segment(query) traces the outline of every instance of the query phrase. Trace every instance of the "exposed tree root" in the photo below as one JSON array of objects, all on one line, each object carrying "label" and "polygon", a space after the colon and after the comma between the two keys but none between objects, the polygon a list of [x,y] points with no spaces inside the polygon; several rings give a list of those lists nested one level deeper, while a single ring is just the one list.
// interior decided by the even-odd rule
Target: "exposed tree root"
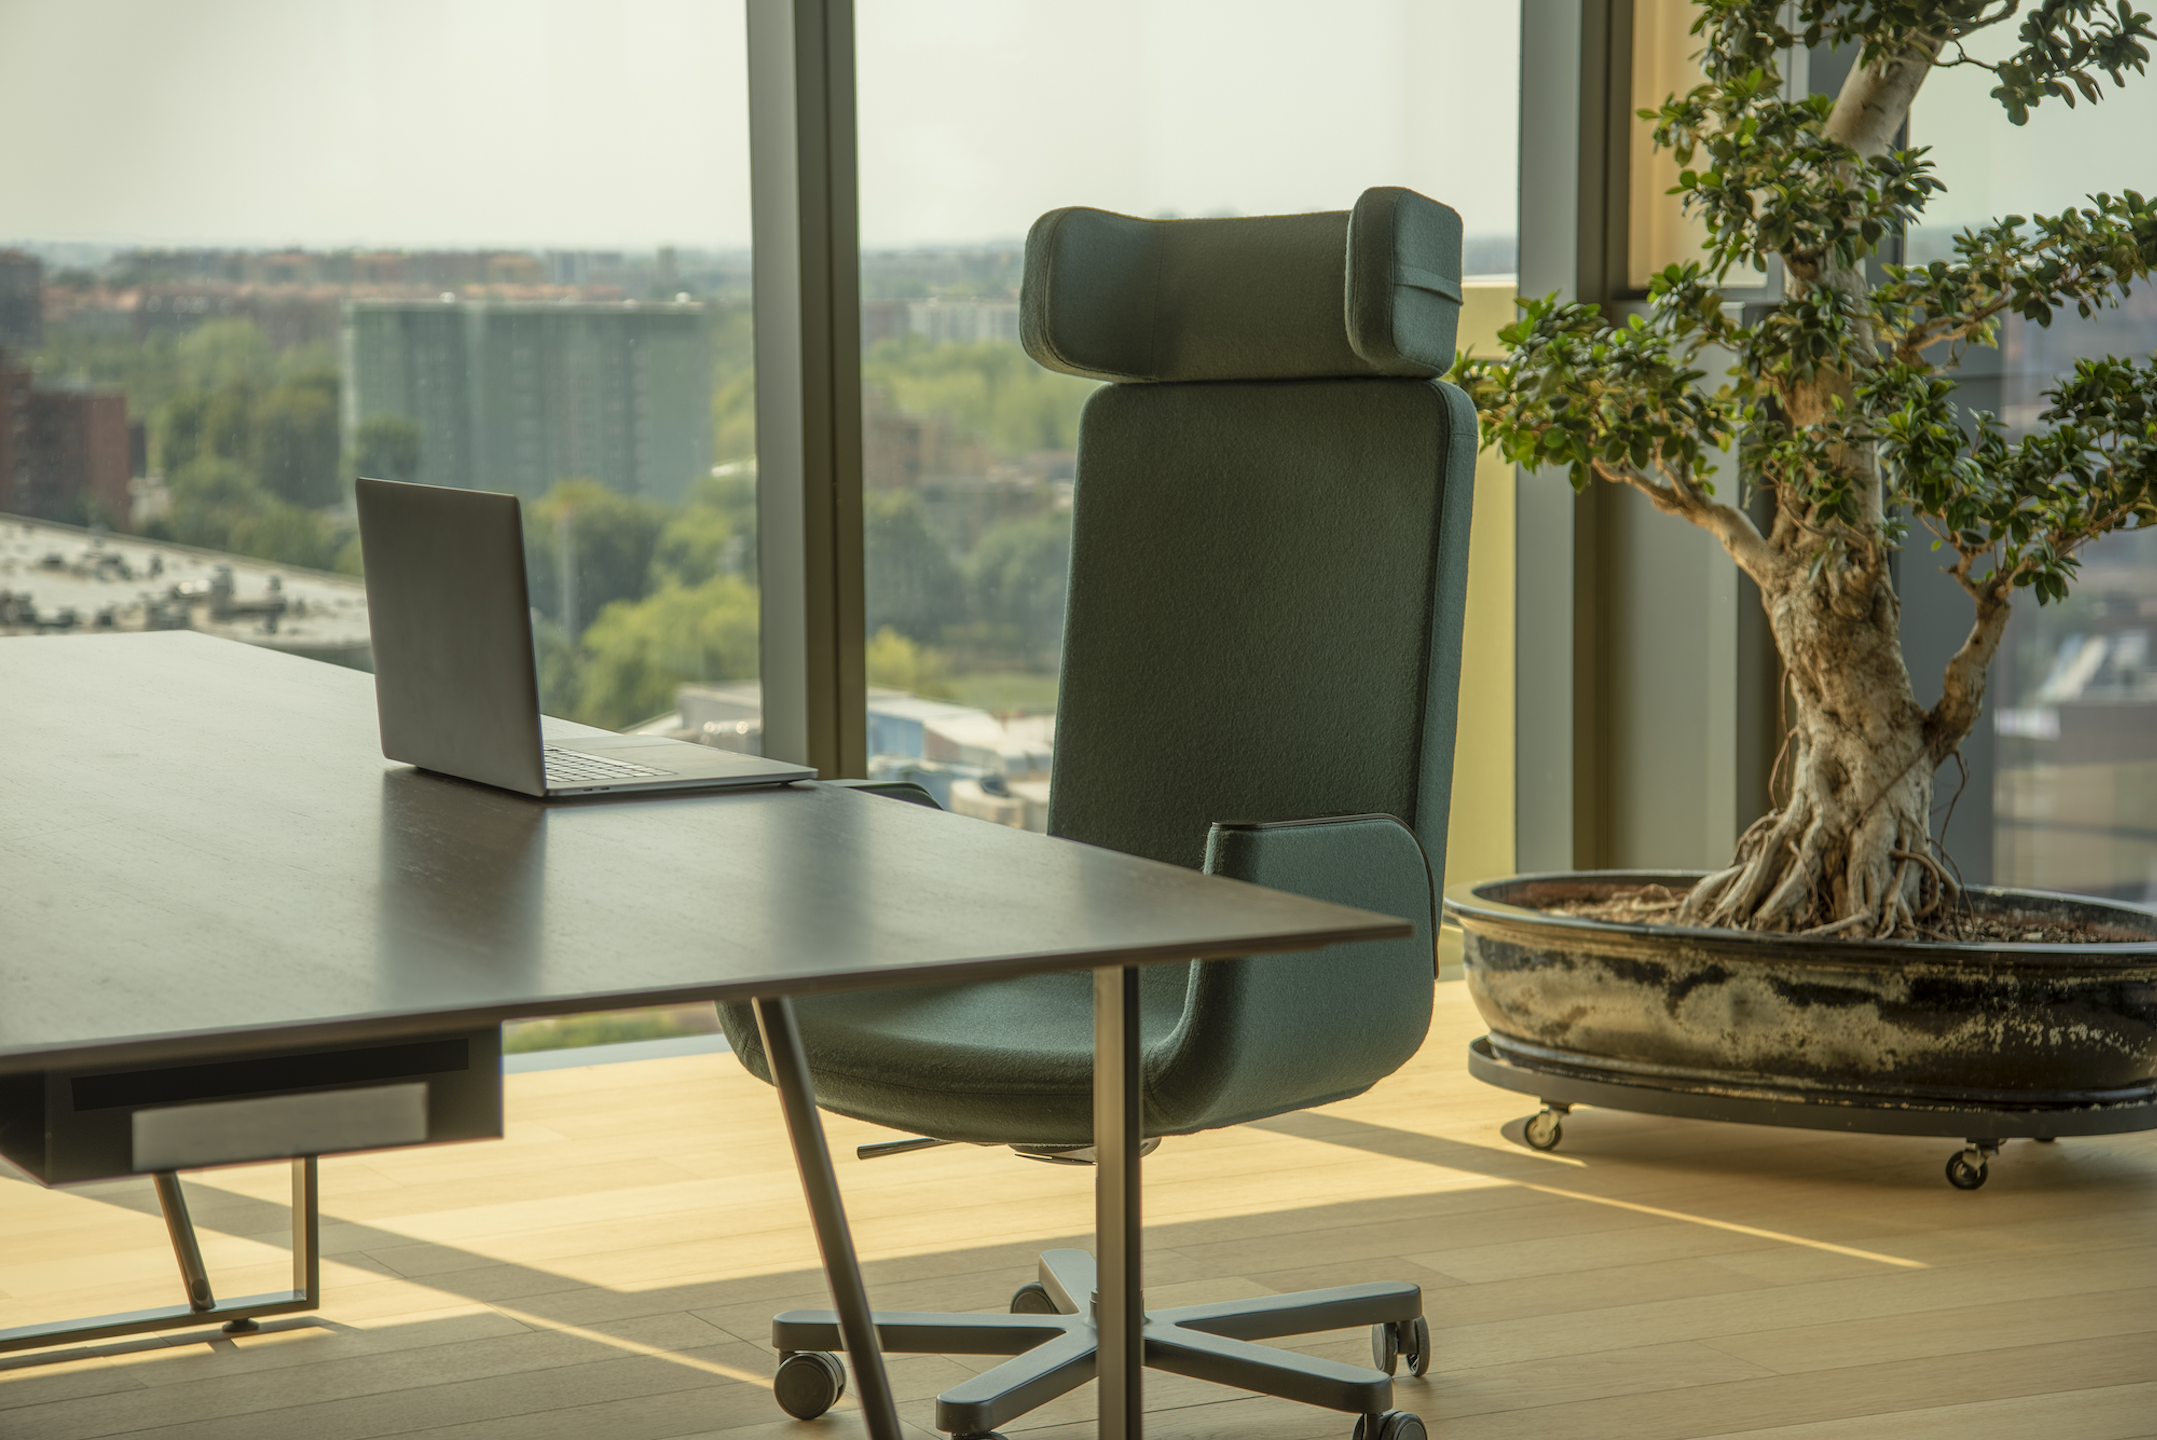
[{"label": "exposed tree root", "polygon": [[1934,855],[1930,818],[1936,767],[1961,736],[1947,736],[1914,700],[1899,649],[1899,606],[1883,577],[1831,572],[1814,581],[1762,587],[1781,655],[1798,660],[1789,673],[1792,720],[1773,772],[1779,805],[1741,835],[1730,866],[1698,882],[1673,917],[1678,924],[1817,936],[1918,937],[1959,903],[1962,888]]}]

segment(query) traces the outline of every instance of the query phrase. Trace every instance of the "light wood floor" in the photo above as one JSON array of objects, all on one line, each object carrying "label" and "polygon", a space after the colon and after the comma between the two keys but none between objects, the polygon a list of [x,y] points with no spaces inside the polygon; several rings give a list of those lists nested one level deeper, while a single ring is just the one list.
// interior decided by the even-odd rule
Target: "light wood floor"
[{"label": "light wood floor", "polygon": [[[1460,984],[1444,983],[1431,1041],[1419,1061],[1359,1100],[1257,1126],[1168,1143],[1147,1164],[1149,1296],[1165,1304],[1387,1277],[1424,1284],[1438,1367],[1396,1391],[1445,1440],[1580,1437],[2067,1437],[2157,1436],[2157,1135],[2009,1146],[1982,1192],[1954,1192],[1941,1177],[1948,1143],[1746,1129],[1581,1111],[1552,1157],[1515,1143],[1526,1102],[1467,1079],[1461,1052],[1479,1028]],[[156,1337],[0,1359],[0,1437],[22,1440],[126,1436],[299,1440],[421,1435],[433,1440],[627,1440],[696,1435],[851,1440],[862,1432],[850,1407],[812,1425],[786,1421],[769,1397],[768,1317],[777,1309],[827,1304],[772,1096],[724,1054],[510,1076],[507,1141],[332,1160],[323,1165],[326,1306],[246,1338]],[[1040,1248],[1087,1243],[1091,1173],[965,1148],[841,1166],[874,1300],[897,1309],[1001,1309]],[[178,1286],[147,1181],[55,1192],[0,1178],[0,1326],[171,1302]],[[285,1285],[285,1167],[206,1172],[187,1183],[219,1292],[238,1295]],[[1348,1418],[1153,1374],[1148,1393],[1157,1437],[1347,1437]],[[932,1394],[982,1361],[893,1357],[906,1420],[926,1428]],[[1091,1387],[1010,1428],[1055,1440],[1091,1435]],[[1360,1333],[1309,1342],[1347,1359],[1365,1351]],[[833,1120],[841,1146],[882,1133]]]}]

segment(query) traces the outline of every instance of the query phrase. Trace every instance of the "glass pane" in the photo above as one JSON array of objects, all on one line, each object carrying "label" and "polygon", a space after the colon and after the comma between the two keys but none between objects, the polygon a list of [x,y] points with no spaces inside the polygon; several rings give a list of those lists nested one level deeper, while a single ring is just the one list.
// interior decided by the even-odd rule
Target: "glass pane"
[{"label": "glass pane", "polygon": [[757,672],[747,139],[742,3],[650,0],[602,9],[507,0],[309,3],[32,0],[0,20],[0,275],[0,468],[0,629],[196,628],[366,668],[370,661],[350,484],[358,473],[521,495],[545,709],[613,728],[669,724],[732,745],[755,744]]},{"label": "glass pane", "polygon": [[1684,95],[1705,80],[1697,59],[1702,43],[1690,31],[1697,12],[1691,0],[1634,0],[1631,92],[1633,116],[1630,129],[1628,285],[1645,292],[1653,275],[1672,264],[1704,260],[1701,247],[1708,235],[1704,218],[1686,213],[1679,197],[1668,193],[1678,183],[1681,169],[1671,151],[1653,146],[1653,123],[1638,117],[1638,110],[1659,108],[1671,95]]},{"label": "glass pane", "polygon": [[[734,749],[759,746],[748,158],[742,0],[642,0],[602,7],[529,0],[196,0],[28,0],[0,13],[0,360],[0,634],[190,628],[362,668],[372,664],[351,493],[355,474],[511,492],[522,496],[543,708],[598,725],[671,731]],[[712,1028],[710,1006],[536,1023],[516,1030],[512,1049],[689,1034]]]},{"label": "glass pane", "polygon": [[[1993,673],[1988,704],[1999,750],[1994,792],[1994,875],[1997,883],[2157,901],[2157,626],[2157,533],[2122,533],[2092,545],[2068,600],[2041,608],[2023,591]],[[1914,262],[1949,256],[1954,233],[2009,214],[2052,214],[2083,203],[2090,192],[2146,187],[2145,136],[2157,132],[2157,86],[2137,82],[2073,110],[2048,100],[2023,128],[2010,125],[1989,94],[1992,77],[1975,69],[1934,72],[1912,116],[1912,144],[1929,145],[1946,186],[1907,245]],[[2016,433],[2028,433],[2047,404],[2042,392],[2080,357],[2147,356],[2157,349],[2157,295],[2144,286],[2123,305],[2086,320],[2066,313],[2046,328],[2009,316],[1997,352],[1973,351],[1963,380],[1968,405],[1995,411]],[[1975,53],[1995,61],[2013,37],[2005,32]]]},{"label": "glass pane", "polygon": [[919,779],[952,809],[1014,826],[1045,827],[1077,418],[1092,383],[1038,368],[1017,346],[1023,237],[1040,213],[1074,204],[1145,216],[1237,215],[1347,209],[1368,186],[1401,184],[1454,206],[1466,221],[1468,272],[1510,275],[1515,265],[1518,4],[1453,1],[1344,7],[1196,0],[1017,6],[990,0],[890,0],[858,10],[870,767],[876,775]]}]

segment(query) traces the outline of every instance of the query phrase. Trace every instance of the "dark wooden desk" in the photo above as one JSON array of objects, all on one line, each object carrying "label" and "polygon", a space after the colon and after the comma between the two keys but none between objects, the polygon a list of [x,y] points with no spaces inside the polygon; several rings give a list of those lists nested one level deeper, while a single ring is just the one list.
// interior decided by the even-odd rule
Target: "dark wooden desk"
[{"label": "dark wooden desk", "polygon": [[[106,1108],[128,1104],[128,1072],[188,1073],[192,1101],[216,1101],[213,1066],[253,1058],[406,1051],[460,1036],[480,1047],[502,1019],[694,1000],[757,1000],[803,1178],[872,1434],[896,1437],[897,1427],[786,998],[793,995],[1086,967],[1096,970],[1099,1251],[1104,1328],[1103,1435],[1137,1434],[1137,1028],[1118,1023],[1136,1007],[1136,965],[1289,950],[1410,934],[1407,923],[832,787],[544,802],[396,766],[380,758],[370,676],[217,639],[178,633],[0,639],[0,1102],[41,1086],[48,1118],[69,1123],[74,1082],[100,1076]],[[302,1216],[295,1210],[295,1291],[251,1312],[308,1307],[315,1287],[300,1284]],[[296,1103],[368,1085],[302,1074]],[[312,1158],[296,1154],[295,1197],[312,1216]],[[137,1093],[136,1159],[161,1107]],[[242,1311],[235,1305],[168,1320],[200,1324]],[[459,1075],[485,1071],[492,1054],[475,1053]]]}]

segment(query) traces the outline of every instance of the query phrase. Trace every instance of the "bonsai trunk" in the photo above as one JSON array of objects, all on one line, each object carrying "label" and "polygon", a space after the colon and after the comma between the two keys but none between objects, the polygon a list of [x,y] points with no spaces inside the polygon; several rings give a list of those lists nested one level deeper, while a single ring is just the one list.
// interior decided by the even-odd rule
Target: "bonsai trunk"
[{"label": "bonsai trunk", "polygon": [[1930,714],[1915,701],[1898,636],[1899,605],[1879,561],[1808,575],[1808,566],[1780,566],[1761,590],[1787,674],[1795,715],[1777,775],[1787,774],[1787,801],[1744,833],[1731,867],[1698,883],[1679,911],[1680,924],[1883,936],[1938,915],[1954,884],[1932,853],[1929,825],[1937,764],[1963,737],[1957,732],[1940,751]]}]

